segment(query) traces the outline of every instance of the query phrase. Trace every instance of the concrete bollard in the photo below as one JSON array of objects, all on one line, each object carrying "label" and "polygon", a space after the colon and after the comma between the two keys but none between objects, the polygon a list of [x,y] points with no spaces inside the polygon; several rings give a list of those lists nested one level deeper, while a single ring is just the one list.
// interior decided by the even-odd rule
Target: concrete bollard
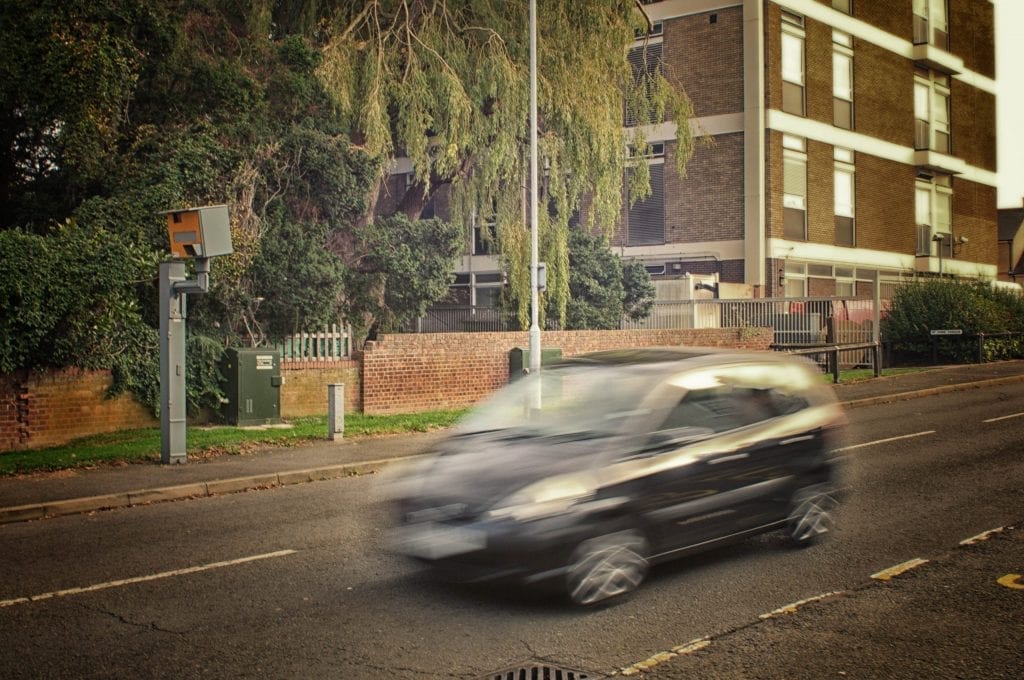
[{"label": "concrete bollard", "polygon": [[328,439],[332,441],[344,439],[344,384],[328,384]]}]

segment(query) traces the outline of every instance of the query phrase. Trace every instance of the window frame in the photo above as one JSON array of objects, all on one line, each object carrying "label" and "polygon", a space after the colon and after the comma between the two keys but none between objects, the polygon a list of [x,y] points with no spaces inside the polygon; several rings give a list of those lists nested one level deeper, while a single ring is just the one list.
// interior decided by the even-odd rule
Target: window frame
[{"label": "window frame", "polygon": [[[833,177],[834,181],[833,192],[833,209],[835,221],[835,246],[856,247],[857,236],[856,229],[856,173],[854,151],[835,146],[833,155],[834,159]],[[840,202],[840,180],[848,182],[848,205]]]},{"label": "window frame", "polygon": [[[783,237],[789,240],[807,241],[807,162],[806,139],[783,134],[783,175],[782,179],[783,195]],[[801,186],[793,186],[786,180],[787,176],[793,180],[799,169],[801,175],[800,182]],[[799,213],[799,225],[796,224]]]},{"label": "window frame", "polygon": [[[928,70],[927,75],[922,71],[915,73],[914,82],[915,150],[929,150],[947,154],[952,154],[951,103],[951,86],[948,75]],[[924,128],[925,124],[927,128],[926,140]],[[937,114],[941,109],[942,115]]]},{"label": "window frame", "polygon": [[[833,125],[848,130],[854,130],[854,62],[853,37],[849,34],[833,29],[832,36],[833,58]],[[846,86],[840,88],[838,76],[845,72]],[[845,59],[845,68],[841,68],[841,64]]]},{"label": "window frame", "polygon": [[[806,116],[806,36],[803,17],[783,9],[782,15],[780,53],[780,67],[782,86],[782,110],[793,115]],[[789,63],[795,58],[799,60],[798,64]],[[787,50],[787,41],[791,48]]]}]

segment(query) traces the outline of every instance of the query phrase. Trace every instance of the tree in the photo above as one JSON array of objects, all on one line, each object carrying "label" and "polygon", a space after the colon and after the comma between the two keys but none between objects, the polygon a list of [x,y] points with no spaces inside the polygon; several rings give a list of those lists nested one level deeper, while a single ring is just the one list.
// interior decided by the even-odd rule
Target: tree
[{"label": "tree", "polygon": [[[645,318],[653,304],[655,290],[647,272],[639,262],[624,262],[609,249],[604,239],[577,228],[569,232],[569,279],[570,297],[562,326],[569,330],[583,329],[598,330],[616,329],[624,315],[634,319]],[[556,310],[549,310],[549,316],[557,316]]]},{"label": "tree", "polygon": [[[400,202],[400,211],[414,219],[441,186],[451,186],[452,218],[462,230],[473,221],[494,223],[497,241],[524,326],[528,311],[529,241],[524,223],[524,186],[527,175],[529,76],[528,3],[503,0],[384,0],[343,6],[332,21],[319,74],[349,121],[354,141],[373,154],[411,158],[415,180]],[[641,155],[648,147],[641,127],[628,136],[623,129],[623,101],[633,117],[658,123],[668,119],[678,122],[678,163],[681,171],[693,150],[690,103],[684,92],[658,69],[632,71],[625,55],[637,29],[646,29],[645,17],[634,0],[541,0],[538,4],[538,91],[540,147],[544,172],[544,203],[553,209],[541,211],[538,227],[548,267],[548,289],[556,310],[563,316],[569,293],[566,250],[569,218],[589,198],[588,226],[615,224],[620,210],[628,140]],[[649,193],[649,173],[642,162],[632,174],[631,196],[636,199]],[[356,255],[348,242],[335,245],[347,260]],[[374,222],[373,199],[363,222]]]}]

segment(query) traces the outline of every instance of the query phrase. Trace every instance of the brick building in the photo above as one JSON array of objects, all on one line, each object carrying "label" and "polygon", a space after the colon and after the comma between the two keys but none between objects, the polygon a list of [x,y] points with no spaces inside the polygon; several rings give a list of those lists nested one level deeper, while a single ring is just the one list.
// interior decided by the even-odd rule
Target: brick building
[{"label": "brick building", "polygon": [[[686,274],[717,274],[722,282],[741,284],[754,296],[865,295],[875,282],[925,274],[996,280],[998,265],[994,11],[991,0],[644,0],[642,7],[654,25],[645,41],[637,40],[630,57],[635,67],[658,68],[685,88],[694,105],[696,130],[714,143],[698,146],[683,178],[674,170],[676,123],[650,126],[652,196],[624,209],[611,243],[621,257],[642,260],[659,286],[659,297],[671,300],[682,288],[669,282]],[[454,301],[491,307],[502,284],[498,260],[476,239],[458,265]]]},{"label": "brick building", "polygon": [[682,84],[693,101],[697,126],[715,142],[698,148],[682,179],[673,171],[674,123],[647,130],[661,154],[647,160],[659,169],[651,176],[662,183],[649,200],[627,208],[612,242],[623,257],[642,259],[657,280],[686,272],[719,274],[722,281],[751,284],[758,295],[851,295],[870,291],[870,282],[927,272],[995,280],[997,273],[994,26],[991,0],[667,0],[643,3],[655,26],[648,37],[648,60],[660,54],[666,75]]}]

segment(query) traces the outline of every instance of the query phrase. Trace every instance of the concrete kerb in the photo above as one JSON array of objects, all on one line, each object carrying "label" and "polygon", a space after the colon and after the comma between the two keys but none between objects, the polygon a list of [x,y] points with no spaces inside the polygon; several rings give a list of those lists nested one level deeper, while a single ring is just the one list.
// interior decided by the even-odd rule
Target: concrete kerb
[{"label": "concrete kerb", "polygon": [[[0,509],[0,524],[10,523],[169,501],[203,497],[326,480],[374,472],[397,460],[413,457],[389,458],[300,470],[271,473],[167,487],[9,507]],[[854,408],[916,398],[935,394],[1024,382],[1024,374],[948,385],[844,401],[843,405],[848,408]]]},{"label": "concrete kerb", "polygon": [[[154,503],[205,497],[361,475],[374,472],[398,459],[390,458],[276,473],[269,473],[149,489],[0,508],[0,524],[28,521],[60,516],[129,507]],[[408,456],[401,459],[410,459],[418,456]]]},{"label": "concrete kerb", "polygon": [[888,403],[944,393],[989,387],[1020,382],[1024,381],[1024,375],[1019,375],[975,381],[968,383],[960,383],[938,386],[912,391],[902,392],[844,401],[843,406],[847,408],[853,408]]}]

